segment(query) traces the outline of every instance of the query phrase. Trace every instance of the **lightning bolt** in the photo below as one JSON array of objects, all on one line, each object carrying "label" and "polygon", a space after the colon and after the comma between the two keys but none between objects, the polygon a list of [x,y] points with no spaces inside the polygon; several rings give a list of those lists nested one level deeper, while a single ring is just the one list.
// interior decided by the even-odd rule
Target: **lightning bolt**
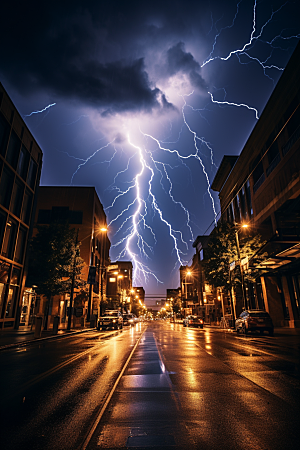
[{"label": "lightning bolt", "polygon": [[[152,278],[158,283],[162,283],[148,263],[158,241],[150,220],[159,220],[168,234],[172,243],[175,262],[174,267],[187,264],[187,255],[190,244],[194,239],[190,213],[182,201],[176,198],[175,190],[172,182],[171,170],[180,165],[188,171],[192,181],[192,173],[189,167],[189,161],[193,160],[197,162],[206,183],[206,192],[210,201],[215,223],[218,217],[212,195],[208,168],[205,164],[205,152],[210,152],[210,163],[212,168],[216,167],[213,155],[213,148],[206,138],[200,135],[189,122],[187,114],[188,109],[200,115],[201,119],[208,121],[203,114],[206,108],[195,108],[189,104],[187,99],[194,95],[191,93],[179,95],[182,100],[180,117],[181,127],[173,143],[169,137],[160,140],[152,134],[146,132],[144,127],[135,127],[135,134],[128,125],[126,132],[128,146],[134,150],[123,168],[114,175],[112,182],[105,190],[114,196],[105,210],[111,218],[108,227],[116,227],[112,248],[119,250],[118,259],[129,257],[134,267],[134,283]],[[283,32],[268,41],[263,39],[264,32],[273,19],[287,3],[280,6],[277,10],[273,11],[257,32],[257,0],[254,0],[252,26],[249,38],[245,44],[240,48],[232,50],[225,56],[215,55],[218,41],[225,30],[233,27],[240,11],[241,0],[237,4],[235,14],[230,24],[217,30],[210,53],[201,66],[203,68],[217,60],[226,62],[235,55],[240,64],[256,63],[262,67],[264,75],[274,81],[267,72],[274,69],[282,72],[283,68],[270,62],[275,45],[280,39],[287,40],[300,37],[298,36],[283,37]],[[171,222],[156,193],[157,185],[168,197],[170,203],[176,207],[184,219],[184,227],[177,227]],[[98,149],[87,158],[76,158],[80,163],[72,176],[71,183],[80,169],[84,166],[102,150],[111,146],[115,150],[110,160],[101,162],[110,164],[116,154],[116,137]],[[211,92],[208,93],[211,103],[231,107],[246,108],[253,113],[259,119],[258,110],[253,106],[242,103],[225,101],[226,90],[223,101],[216,100]],[[250,54],[250,50],[255,49],[254,44],[260,42],[270,45],[271,51],[269,56],[263,60]],[[183,154],[176,148],[172,148],[180,141],[183,132],[188,133],[192,139],[192,149]],[[172,158],[172,164],[164,162],[166,153],[174,157],[176,162]],[[144,145],[137,145],[138,140],[135,136],[138,131]],[[172,121],[165,134],[170,137],[172,130]],[[120,181],[125,173],[129,174],[127,181]],[[138,163],[138,170],[134,164]],[[119,207],[126,203],[126,207]]]},{"label": "lightning bolt", "polygon": [[47,110],[51,107],[55,106],[57,104],[55,103],[51,104],[50,104],[41,110],[31,112],[30,114],[23,116],[25,117],[29,117],[33,115],[34,114],[38,114],[43,112]]},{"label": "lightning bolt", "polygon": [[102,147],[98,149],[91,155],[88,158],[84,159],[82,163],[78,165],[77,169],[76,170],[73,174],[71,178],[71,185],[73,182],[73,180],[76,175],[80,169],[84,166],[98,153],[105,148],[106,148],[113,144],[115,140],[114,138],[113,140],[109,142]]},{"label": "lightning bolt", "polygon": [[246,104],[240,103],[241,104],[231,102],[223,101],[218,101],[213,98],[213,93],[212,95],[209,91],[208,94],[210,95],[211,99],[212,102],[220,105],[224,105],[240,107],[244,107],[250,110],[251,110],[255,111],[256,119],[258,120],[259,118],[257,109]]},{"label": "lightning bolt", "polygon": [[[227,28],[231,28],[234,24],[238,14],[239,8],[241,1],[237,4],[237,10],[231,25],[223,28],[216,34],[212,49],[207,59],[202,63],[201,68],[210,63],[216,60],[228,61],[234,55],[238,57],[240,63],[239,55],[246,55],[250,59],[258,63],[262,68],[264,74],[274,82],[272,78],[266,74],[266,69],[275,69],[279,71],[283,71],[283,68],[275,65],[266,65],[265,61],[259,59],[251,56],[247,52],[253,47],[253,43],[257,41],[263,42],[271,46],[273,50],[273,43],[278,39],[299,39],[300,35],[299,34],[291,36],[284,38],[282,36],[282,32],[278,35],[274,37],[271,41],[263,40],[262,37],[264,31],[267,26],[273,19],[275,15],[281,11],[281,9],[289,2],[286,2],[280,6],[277,10],[272,12],[268,20],[261,26],[260,30],[255,37],[256,29],[256,14],[257,0],[255,0],[253,8],[253,20],[252,29],[249,40],[244,44],[242,48],[233,50],[229,52],[228,56],[212,56],[214,52],[217,41],[220,36],[222,31]],[[272,56],[270,55],[267,59],[268,59]]]}]

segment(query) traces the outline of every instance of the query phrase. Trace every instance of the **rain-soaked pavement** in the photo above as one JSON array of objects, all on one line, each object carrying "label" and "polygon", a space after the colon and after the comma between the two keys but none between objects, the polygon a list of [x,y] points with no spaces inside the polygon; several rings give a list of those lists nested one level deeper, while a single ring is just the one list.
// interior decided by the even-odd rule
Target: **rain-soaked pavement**
[{"label": "rain-soaked pavement", "polygon": [[[276,338],[262,337],[242,337],[214,330],[183,329],[181,325],[162,323],[148,328],[118,386],[107,410],[86,449],[108,448],[233,449],[279,450],[299,448],[299,340],[288,345],[288,340],[284,339],[277,346]],[[285,349],[285,358],[275,356]]]},{"label": "rain-soaked pavement", "polygon": [[[1,446],[4,450],[69,449],[163,449],[282,450],[299,448],[300,398],[299,350],[300,337],[282,333],[277,336],[242,336],[206,327],[202,330],[185,328],[181,325],[164,322],[154,322],[119,332],[89,332],[78,336],[45,342],[18,349],[0,352],[2,417],[0,422]],[[101,409],[110,391],[112,396],[106,409]],[[132,357],[122,374],[124,364],[132,351]],[[116,384],[119,375],[121,380]]]}]

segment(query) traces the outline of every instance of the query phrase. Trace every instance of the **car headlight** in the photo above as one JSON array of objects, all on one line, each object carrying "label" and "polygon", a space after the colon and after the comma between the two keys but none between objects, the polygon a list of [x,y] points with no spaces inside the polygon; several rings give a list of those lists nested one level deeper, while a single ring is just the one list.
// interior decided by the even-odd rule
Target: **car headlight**
[{"label": "car headlight", "polygon": [[133,323],[133,319],[129,319],[129,322]]},{"label": "car headlight", "polygon": [[113,323],[117,322],[115,321],[117,320],[113,319]]}]

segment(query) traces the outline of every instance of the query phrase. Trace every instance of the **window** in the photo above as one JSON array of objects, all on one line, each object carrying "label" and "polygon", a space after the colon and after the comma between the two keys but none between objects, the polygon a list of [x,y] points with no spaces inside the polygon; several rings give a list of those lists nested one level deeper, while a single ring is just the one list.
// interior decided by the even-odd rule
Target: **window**
[{"label": "window", "polygon": [[27,179],[27,184],[34,190],[35,183],[37,171],[37,165],[33,159],[31,158],[29,166],[29,169]]},{"label": "window", "polygon": [[110,279],[109,277],[109,282],[116,282],[116,278],[111,277]]},{"label": "window", "polygon": [[247,219],[247,214],[245,198],[245,190],[244,186],[243,186],[240,191],[238,195],[240,200],[240,204],[241,218],[243,219]]},{"label": "window", "polygon": [[23,145],[20,152],[19,159],[17,169],[18,174],[25,180],[26,180],[27,170],[28,170],[29,158],[29,154],[27,150]]},{"label": "window", "polygon": [[8,290],[7,302],[5,310],[5,318],[11,318],[14,316],[14,312],[16,300],[18,289],[18,287],[10,286]]},{"label": "window", "polygon": [[287,124],[287,128],[289,136],[293,136],[292,135],[298,127],[300,122],[300,107],[297,108],[297,109],[290,118],[290,119]]},{"label": "window", "polygon": [[14,251],[16,237],[17,227],[17,223],[11,219],[9,219],[6,226],[6,229],[4,238],[2,251],[2,255],[10,259],[12,259]]},{"label": "window", "polygon": [[16,267],[13,267],[11,280],[10,281],[10,285],[17,286],[21,285],[20,284],[21,275],[21,271],[20,268]]},{"label": "window", "polygon": [[14,173],[6,166],[4,166],[1,178],[0,185],[0,202],[5,208],[9,209],[9,207],[11,196],[13,186],[14,178]]},{"label": "window", "polygon": [[256,192],[261,185],[262,185],[265,179],[264,171],[262,162],[260,162],[254,170],[253,173],[253,181],[254,185],[253,187],[253,191]]},{"label": "window", "polygon": [[3,240],[4,233],[6,221],[7,216],[4,212],[0,210],[0,250],[1,252],[1,248]]},{"label": "window", "polygon": [[8,278],[9,278],[10,268],[11,267],[9,264],[0,261],[0,316],[2,319],[3,315],[3,307],[4,309],[6,295]]},{"label": "window", "polygon": [[0,262],[0,283],[7,283],[9,275],[10,269],[10,265],[5,262],[1,261]]},{"label": "window", "polygon": [[10,126],[2,115],[1,113],[0,115],[0,154],[5,155],[6,148],[9,134]]},{"label": "window", "polygon": [[24,197],[22,210],[21,219],[24,223],[29,224],[30,216],[31,212],[32,200],[32,194],[27,190],[26,189]]},{"label": "window", "polygon": [[5,284],[1,282],[0,283],[0,317],[2,317],[2,311],[4,303],[6,290],[6,284]]},{"label": "window", "polygon": [[250,185],[250,183],[248,179],[245,185],[245,188],[246,200],[248,212],[251,218],[253,216],[253,212],[251,196]]},{"label": "window", "polygon": [[10,209],[12,213],[18,217],[20,217],[21,208],[22,204],[24,189],[24,184],[18,180],[16,178],[15,183],[13,189],[11,203],[11,207]]},{"label": "window", "polygon": [[7,151],[6,159],[9,164],[15,169],[16,169],[18,160],[21,143],[20,139],[14,131],[12,131]]},{"label": "window", "polygon": [[21,227],[20,226],[18,237],[15,255],[15,261],[21,264],[22,264],[23,260],[24,252],[25,248],[27,231],[25,228]]}]

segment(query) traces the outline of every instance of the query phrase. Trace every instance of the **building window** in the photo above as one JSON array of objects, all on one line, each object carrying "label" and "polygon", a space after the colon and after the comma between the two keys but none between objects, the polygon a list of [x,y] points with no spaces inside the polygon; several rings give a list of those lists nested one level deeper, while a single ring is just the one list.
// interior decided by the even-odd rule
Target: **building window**
[{"label": "building window", "polygon": [[9,278],[10,268],[11,266],[5,262],[0,262],[0,317],[3,318],[3,310],[5,303],[6,293],[8,280]]},{"label": "building window", "polygon": [[16,300],[18,289],[18,287],[12,286],[10,286],[8,290],[7,303],[6,302],[5,314],[5,318],[11,318],[14,316],[14,312]]},{"label": "building window", "polygon": [[1,252],[1,248],[3,240],[3,239],[5,228],[6,220],[7,216],[4,212],[0,210],[0,250]]},{"label": "building window", "polygon": [[26,180],[27,173],[29,161],[29,154],[27,150],[23,145],[20,152],[19,159],[17,169],[18,174],[25,180]]},{"label": "building window", "polygon": [[261,185],[262,185],[265,179],[264,171],[262,162],[260,162],[254,170],[253,173],[253,181],[254,185],[253,187],[253,191],[256,192]]},{"label": "building window", "polygon": [[292,276],[292,280],[293,294],[294,302],[298,320],[300,316],[300,275],[294,275],[296,276]]},{"label": "building window", "polygon": [[236,222],[240,222],[240,209],[239,200],[238,196],[236,196],[233,201],[233,207],[235,219]]},{"label": "building window", "polygon": [[22,204],[24,189],[24,184],[18,180],[16,178],[14,185],[12,194],[11,205],[10,209],[12,213],[18,217],[20,217],[21,208]]},{"label": "building window", "polygon": [[245,185],[246,202],[249,216],[250,216],[250,219],[253,215],[252,201],[251,197],[250,182],[248,179]]},{"label": "building window", "polygon": [[238,196],[240,200],[240,208],[241,218],[245,220],[247,219],[247,214],[245,198],[245,190],[244,186],[243,186],[240,191],[238,195]]},{"label": "building window", "polygon": [[7,162],[15,169],[16,169],[18,161],[20,148],[21,146],[21,142],[17,135],[13,130],[10,137],[10,138],[8,147],[6,157]]},{"label": "building window", "polygon": [[297,109],[290,118],[286,126],[287,128],[288,134],[290,138],[299,126],[300,120],[300,107],[297,108]]},{"label": "building window", "polygon": [[30,216],[31,212],[32,200],[32,194],[27,190],[26,189],[24,197],[22,210],[21,219],[24,223],[29,224]]},{"label": "building window", "polygon": [[15,255],[15,261],[21,264],[22,264],[23,260],[24,252],[25,248],[27,231],[25,228],[21,227],[20,226],[18,237]]},{"label": "building window", "polygon": [[0,115],[0,153],[1,155],[5,155],[6,148],[8,140],[9,133],[10,127],[9,125],[1,113]]},{"label": "building window", "polygon": [[116,282],[116,278],[110,277],[109,280],[109,282]]},{"label": "building window", "polygon": [[5,208],[9,209],[9,207],[11,196],[14,180],[14,174],[8,167],[4,166],[1,179],[0,186],[0,202]]},{"label": "building window", "polygon": [[27,179],[27,184],[34,190],[35,183],[37,171],[37,165],[33,159],[31,158],[29,166],[29,169]]},{"label": "building window", "polygon": [[16,237],[17,227],[17,223],[11,219],[9,219],[6,226],[6,229],[4,238],[2,251],[2,255],[10,259],[12,259],[14,251]]}]

